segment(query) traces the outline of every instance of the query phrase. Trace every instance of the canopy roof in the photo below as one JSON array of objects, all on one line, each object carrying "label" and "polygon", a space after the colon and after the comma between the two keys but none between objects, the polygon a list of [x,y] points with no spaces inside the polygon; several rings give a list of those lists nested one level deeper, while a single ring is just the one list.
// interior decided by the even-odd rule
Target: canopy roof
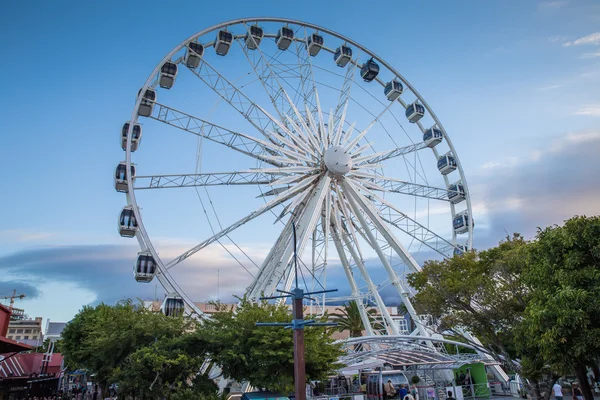
[{"label": "canopy roof", "polygon": [[[438,338],[430,338],[426,340],[432,344],[426,343],[422,337],[410,336],[367,336],[350,339],[343,344],[347,354],[339,360],[348,366],[342,370],[370,369],[387,364],[407,366],[413,366],[419,369],[437,370],[442,369],[455,369],[467,364],[480,362],[486,365],[499,364],[481,355],[472,353],[448,354],[442,344],[446,342],[454,344],[454,342]],[[461,347],[472,347],[467,345],[460,343]]]},{"label": "canopy roof", "polygon": [[0,336],[0,354],[5,353],[19,352],[33,349],[33,347],[2,336]]}]

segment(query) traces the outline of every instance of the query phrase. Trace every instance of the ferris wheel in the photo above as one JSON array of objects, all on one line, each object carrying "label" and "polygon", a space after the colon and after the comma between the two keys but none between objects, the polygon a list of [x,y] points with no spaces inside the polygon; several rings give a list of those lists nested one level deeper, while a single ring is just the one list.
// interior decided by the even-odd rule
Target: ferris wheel
[{"label": "ferris wheel", "polygon": [[[406,274],[420,269],[418,259],[449,257],[472,249],[473,221],[467,181],[450,137],[425,100],[403,76],[380,57],[351,39],[321,26],[283,18],[249,18],[225,22],[200,31],[179,44],[158,63],[139,92],[130,120],[124,124],[120,138],[125,157],[115,171],[115,189],[126,194],[127,202],[120,215],[118,225],[121,236],[137,238],[141,249],[134,267],[134,278],[142,283],[157,279],[168,293],[162,308],[167,315],[185,310],[203,316],[191,299],[208,295],[191,291],[195,285],[181,271],[204,271],[216,251],[228,255],[236,279],[246,283],[246,295],[253,299],[290,288],[295,277],[292,262],[296,245],[304,285],[313,289],[339,284],[341,278],[348,281],[349,292],[335,298],[315,299],[315,305],[326,305],[329,301],[356,300],[368,335],[376,334],[366,313],[367,306],[378,307],[386,335],[402,334],[401,328],[389,313],[386,303],[402,301],[415,321],[419,318],[410,302],[411,289],[405,281]],[[174,252],[165,246],[164,237],[195,238],[186,248]],[[265,251],[251,255],[258,246]],[[422,335],[425,324],[417,324]]]}]

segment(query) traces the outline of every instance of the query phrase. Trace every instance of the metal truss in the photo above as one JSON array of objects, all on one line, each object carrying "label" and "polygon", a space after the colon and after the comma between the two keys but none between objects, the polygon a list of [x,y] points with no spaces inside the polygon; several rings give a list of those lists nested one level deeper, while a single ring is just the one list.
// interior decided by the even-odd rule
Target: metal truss
[{"label": "metal truss", "polygon": [[[204,173],[200,174],[164,175],[140,176],[136,176],[134,187],[137,190],[170,188],[193,187],[227,185],[274,185],[280,180],[280,176],[285,173],[272,172],[249,171],[245,172]],[[294,180],[298,180],[302,179],[303,175],[294,175]],[[293,184],[293,181],[288,182]]]}]

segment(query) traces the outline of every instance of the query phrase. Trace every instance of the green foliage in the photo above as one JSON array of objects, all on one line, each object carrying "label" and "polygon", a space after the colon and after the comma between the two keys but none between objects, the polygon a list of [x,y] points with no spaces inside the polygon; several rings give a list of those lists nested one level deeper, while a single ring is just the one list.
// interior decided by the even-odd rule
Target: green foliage
[{"label": "green foliage", "polygon": [[207,393],[216,393],[218,388],[208,377],[199,373],[205,358],[205,346],[196,334],[188,334],[181,337],[165,339],[136,351],[128,357],[121,367],[117,368],[114,375],[116,381],[120,383],[119,388],[119,396],[126,396],[148,398],[185,398],[189,397],[196,398]]},{"label": "green foliage", "polygon": [[418,292],[415,297],[416,305],[420,312],[430,314],[439,320],[441,330],[453,331],[458,335],[458,328],[463,328],[474,334],[491,350],[502,355],[508,359],[514,357],[513,345],[514,340],[512,330],[519,323],[527,303],[528,291],[521,278],[521,273],[524,267],[528,242],[516,233],[512,238],[508,237],[496,247],[482,252],[471,252],[440,261],[427,261],[421,271],[409,275],[408,281]]},{"label": "green foliage", "polygon": [[[336,313],[331,314],[331,322],[337,323],[336,330],[340,332],[346,331],[350,331],[350,337],[358,337],[362,336],[365,329],[360,313],[358,305],[355,301],[351,301],[343,305],[343,308],[336,308]],[[371,309],[366,311],[372,326],[376,329],[379,329],[376,325],[374,317],[376,314],[376,309]]]},{"label": "green foliage", "polygon": [[[191,333],[195,327],[194,323],[180,318],[167,317],[161,313],[153,313],[141,307],[135,306],[129,299],[112,306],[101,304],[95,307],[85,306],[64,329],[61,343],[66,365],[71,369],[85,369],[96,376],[96,380],[104,386],[112,382],[118,382],[121,390],[131,394],[142,392],[153,398],[163,397],[170,393],[187,390],[191,386],[186,383],[189,377],[199,370],[199,366],[204,360],[202,343]],[[208,390],[207,386],[199,385],[193,390]],[[153,390],[148,389],[154,381]]]},{"label": "green foliage", "polygon": [[[545,361],[558,371],[565,373],[579,369],[578,377],[581,381],[585,365],[592,365],[600,355],[600,217],[575,217],[566,221],[564,226],[554,226],[538,231],[537,240],[532,243],[524,280],[531,287],[531,300],[528,305],[520,336],[525,343],[533,343]],[[581,382],[585,393],[585,384]]]},{"label": "green foliage", "polygon": [[[292,318],[286,305],[276,305],[265,302],[254,303],[242,298],[240,305],[235,312],[227,310],[214,314],[212,319],[204,325],[200,333],[207,343],[211,359],[221,366],[225,376],[240,381],[250,381],[256,387],[287,393],[293,390],[293,331],[276,327],[256,327],[256,322],[290,322]],[[336,363],[341,351],[323,328],[305,328],[305,358],[307,379],[316,380],[322,379],[333,372],[339,367]]]},{"label": "green foliage", "polygon": [[415,384],[415,385],[419,383],[421,380],[419,376],[418,375],[414,375],[411,379],[411,383]]}]

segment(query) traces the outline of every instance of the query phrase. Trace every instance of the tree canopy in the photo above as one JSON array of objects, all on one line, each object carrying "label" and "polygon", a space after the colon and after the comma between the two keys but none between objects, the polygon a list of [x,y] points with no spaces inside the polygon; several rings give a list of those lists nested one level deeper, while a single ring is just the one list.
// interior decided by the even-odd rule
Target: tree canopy
[{"label": "tree canopy", "polygon": [[[338,332],[349,331],[351,337],[358,337],[362,336],[365,329],[360,313],[358,305],[355,301],[349,301],[348,303],[344,304],[342,308],[336,308],[335,313],[331,314],[331,322],[338,323],[336,328]],[[375,321],[376,310],[374,309],[367,310],[367,316],[376,330],[378,327]]]},{"label": "tree canopy", "polygon": [[[194,347],[189,345],[189,332],[193,331],[194,323],[180,318],[168,317],[160,313],[155,313],[135,305],[130,299],[112,306],[101,304],[95,307],[86,306],[67,325],[62,334],[61,349],[64,355],[66,364],[69,369],[85,369],[95,376],[104,389],[109,383],[118,382],[121,388],[127,392],[135,387],[137,394],[143,391],[151,398],[163,398],[168,391],[186,390],[189,386],[185,384],[188,377],[199,370],[194,368],[203,362],[201,346]],[[152,390],[147,389],[154,383]]]},{"label": "tree canopy", "polygon": [[555,226],[539,230],[535,241],[531,243],[528,261],[528,267],[523,275],[524,280],[531,289],[531,298],[525,311],[520,338],[529,343],[535,343],[543,359],[556,370],[563,374],[575,370],[587,399],[591,400],[592,393],[588,385],[586,374],[586,366],[594,365],[600,354],[600,217],[574,217],[561,226]]},{"label": "tree canopy", "polygon": [[[293,339],[292,330],[278,327],[257,327],[255,322],[292,322],[288,306],[271,304],[266,302],[255,303],[242,298],[236,311],[227,310],[216,313],[204,325],[200,331],[208,345],[211,359],[222,367],[224,375],[237,381],[249,381],[256,387],[285,393],[293,391]],[[338,367],[337,360],[341,353],[340,346],[334,343],[326,329],[317,327],[305,328],[305,349],[306,375],[308,380],[319,380],[335,372]]]},{"label": "tree canopy", "polygon": [[462,329],[466,329],[479,338],[488,349],[510,360],[514,357],[513,329],[518,323],[526,307],[528,291],[521,279],[521,272],[525,266],[525,257],[528,242],[516,233],[513,237],[508,237],[496,247],[482,252],[472,252],[439,261],[427,261],[421,271],[408,275],[408,281],[417,291],[415,303],[420,312],[431,315],[439,321],[439,330],[459,336]]}]

